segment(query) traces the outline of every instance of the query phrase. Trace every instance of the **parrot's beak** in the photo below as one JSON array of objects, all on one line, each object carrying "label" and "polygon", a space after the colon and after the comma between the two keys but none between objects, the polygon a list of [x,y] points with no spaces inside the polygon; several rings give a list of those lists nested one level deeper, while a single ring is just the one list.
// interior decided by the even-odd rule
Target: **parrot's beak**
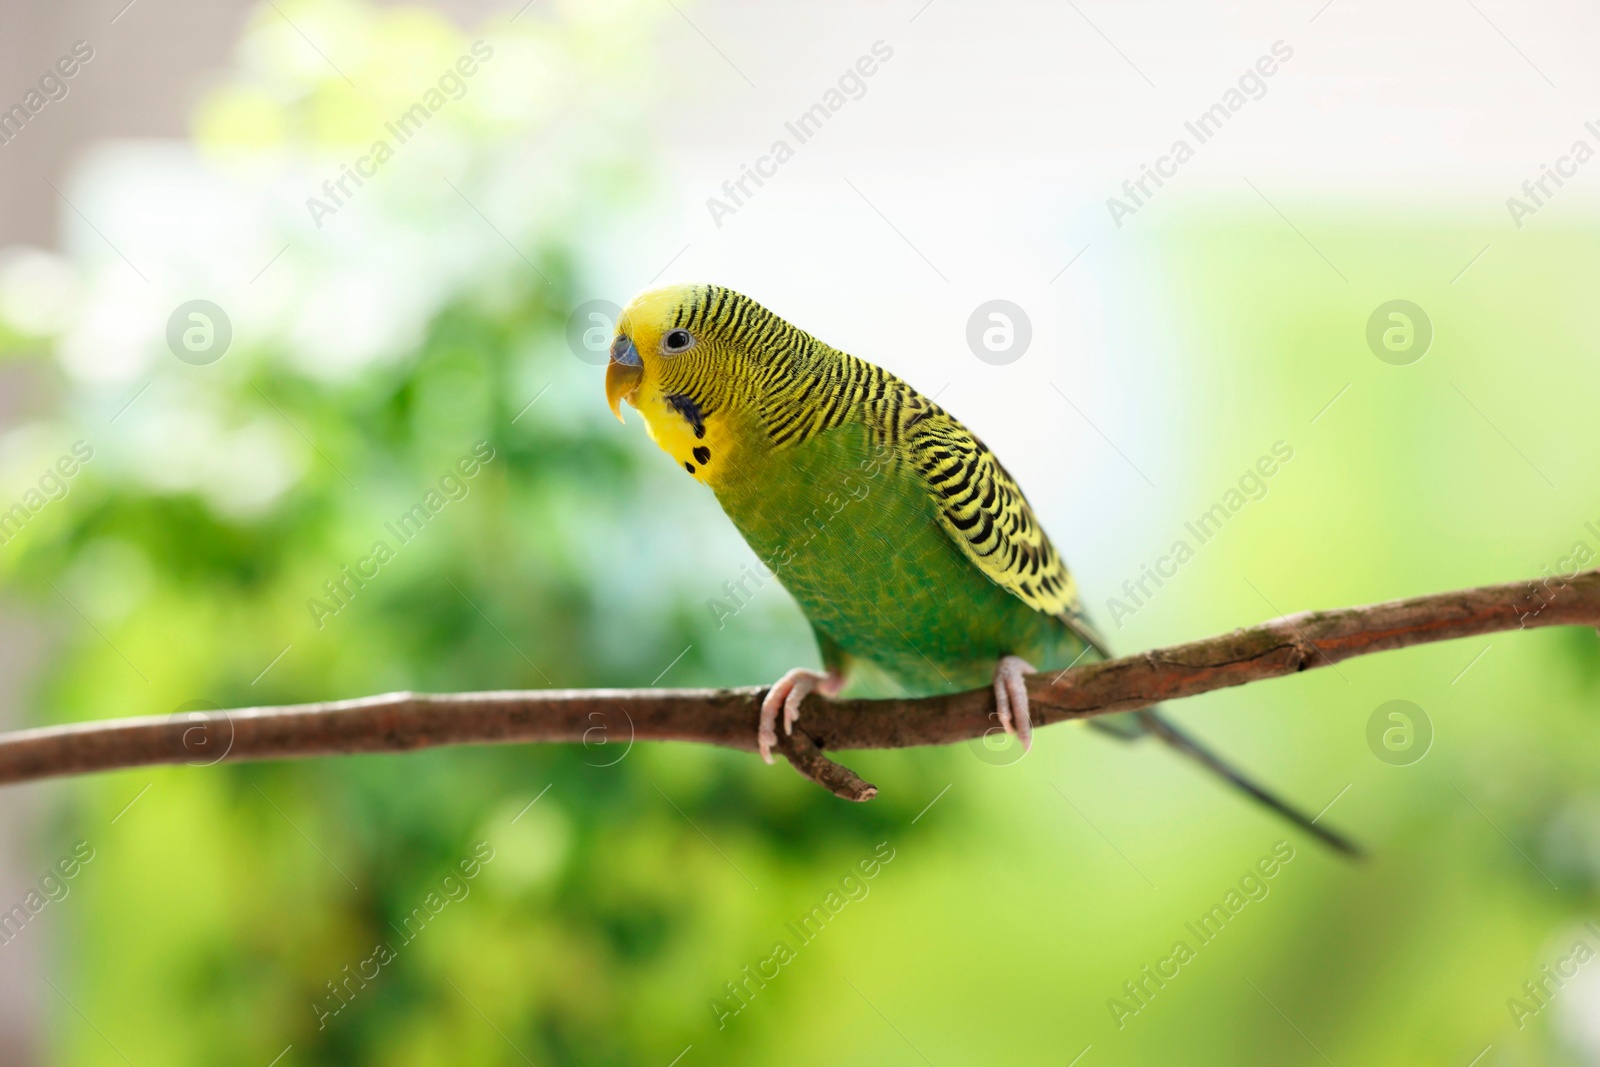
[{"label": "parrot's beak", "polygon": [[605,385],[609,407],[620,422],[624,421],[620,408],[621,401],[631,396],[642,380],[644,372],[642,361],[631,339],[624,335],[619,335],[611,345]]}]

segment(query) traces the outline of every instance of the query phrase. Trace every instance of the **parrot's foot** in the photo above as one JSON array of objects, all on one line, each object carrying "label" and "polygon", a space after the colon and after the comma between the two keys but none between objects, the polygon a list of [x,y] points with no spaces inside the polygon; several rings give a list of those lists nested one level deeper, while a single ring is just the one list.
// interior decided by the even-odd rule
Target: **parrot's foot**
[{"label": "parrot's foot", "polygon": [[1022,677],[1036,670],[1028,662],[1014,655],[1000,657],[995,670],[993,684],[998,716],[1003,729],[1017,737],[1026,752],[1031,749],[1032,725],[1029,710],[1029,697]]},{"label": "parrot's foot", "polygon": [[774,762],[772,750],[777,743],[776,726],[778,711],[782,708],[785,735],[792,734],[792,725],[799,719],[801,702],[812,692],[817,692],[826,697],[834,697],[843,687],[844,681],[841,675],[831,672],[826,674],[803,668],[796,668],[789,671],[770,687],[762,702],[758,733],[758,748],[763,759],[770,764]]}]

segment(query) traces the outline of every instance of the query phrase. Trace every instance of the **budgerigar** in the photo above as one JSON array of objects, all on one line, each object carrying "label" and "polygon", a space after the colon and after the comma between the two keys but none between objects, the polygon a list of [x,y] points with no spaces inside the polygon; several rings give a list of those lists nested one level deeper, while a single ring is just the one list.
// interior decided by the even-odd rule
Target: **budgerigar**
[{"label": "budgerigar", "polygon": [[[633,299],[619,318],[606,376],[607,400],[619,420],[624,399],[641,412],[651,437],[688,474],[709,488],[751,547],[798,603],[812,626],[826,672],[795,668],[774,683],[762,701],[757,747],[770,763],[779,721],[790,733],[806,694],[833,696],[863,672],[885,676],[913,697],[992,685],[999,723],[1027,747],[1033,738],[1024,674],[1110,654],[1085,615],[1075,584],[1014,480],[986,446],[951,415],[886,370],[826,345],[739,293],[713,285],[674,285],[647,290]],[[1124,738],[1152,734],[1207,766],[1314,835],[1347,852],[1352,845],[1249,781],[1152,709],[1092,722]]]}]

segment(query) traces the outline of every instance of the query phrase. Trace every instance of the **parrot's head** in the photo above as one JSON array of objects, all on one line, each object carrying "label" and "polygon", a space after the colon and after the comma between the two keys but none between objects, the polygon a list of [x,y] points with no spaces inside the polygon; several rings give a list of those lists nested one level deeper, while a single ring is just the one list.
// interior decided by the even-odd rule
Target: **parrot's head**
[{"label": "parrot's head", "polygon": [[681,284],[649,289],[635,296],[619,316],[606,377],[607,400],[614,414],[621,420],[621,401],[626,400],[650,419],[652,407],[666,398],[676,396],[692,399],[702,410],[723,406],[749,368],[750,330],[756,318],[776,319],[751,299],[719,286]]},{"label": "parrot's head", "polygon": [[605,396],[615,417],[621,419],[624,400],[639,411],[654,442],[700,481],[714,486],[738,453],[742,427],[762,406],[762,393],[788,377],[798,355],[817,343],[750,298],[718,285],[668,285],[639,293],[619,315],[605,377]]},{"label": "parrot's head", "polygon": [[641,412],[654,441],[703,481],[707,480],[708,452],[722,453],[714,439],[725,437],[731,421],[757,407],[753,402],[773,380],[774,361],[782,361],[803,347],[805,335],[754,301],[725,287],[684,283],[649,289],[634,297],[619,316],[606,375],[606,393],[611,410],[621,420],[624,400]]}]

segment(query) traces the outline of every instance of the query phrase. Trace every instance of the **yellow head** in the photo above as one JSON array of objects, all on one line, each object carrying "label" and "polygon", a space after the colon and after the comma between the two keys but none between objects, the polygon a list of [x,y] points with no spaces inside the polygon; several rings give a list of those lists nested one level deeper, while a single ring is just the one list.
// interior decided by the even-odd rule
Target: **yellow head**
[{"label": "yellow head", "polygon": [[700,480],[709,482],[722,465],[708,456],[724,455],[740,413],[753,414],[761,397],[792,377],[796,360],[809,350],[811,339],[747,297],[720,286],[684,284],[646,290],[633,299],[619,317],[606,376],[607,399],[613,413],[622,420],[621,402],[625,400],[642,413],[653,440]]}]

